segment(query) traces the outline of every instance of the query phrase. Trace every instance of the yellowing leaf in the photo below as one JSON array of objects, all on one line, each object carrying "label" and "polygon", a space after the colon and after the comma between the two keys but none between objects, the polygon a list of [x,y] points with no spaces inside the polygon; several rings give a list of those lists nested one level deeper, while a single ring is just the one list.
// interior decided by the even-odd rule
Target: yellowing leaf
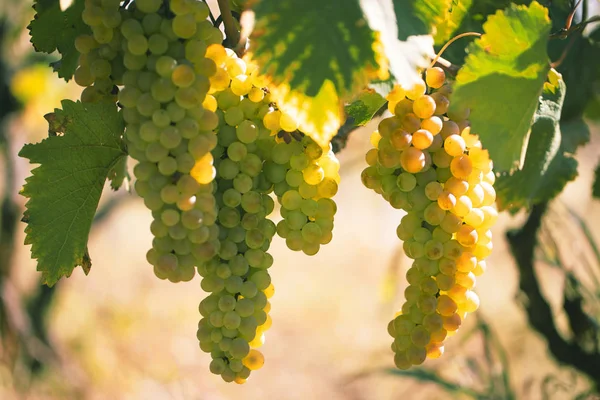
[{"label": "yellowing leaf", "polygon": [[270,85],[269,88],[273,101],[275,101],[280,109],[291,116],[299,122],[299,130],[308,135],[316,142],[323,147],[328,147],[331,139],[337,132],[343,121],[344,115],[340,100],[336,91],[335,86],[330,80],[325,80],[315,97],[309,96],[297,90],[292,90],[289,84],[285,83],[278,85]]}]

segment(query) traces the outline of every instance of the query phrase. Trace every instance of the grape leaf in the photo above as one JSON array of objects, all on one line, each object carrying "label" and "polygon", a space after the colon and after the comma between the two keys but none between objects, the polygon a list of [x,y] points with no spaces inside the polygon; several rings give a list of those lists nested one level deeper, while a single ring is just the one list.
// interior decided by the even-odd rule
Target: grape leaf
[{"label": "grape leaf", "polygon": [[546,8],[534,1],[529,7],[512,5],[504,11],[499,11],[488,19],[484,26],[484,33],[481,38],[471,43],[465,65],[458,73],[451,107],[455,110],[468,107],[471,111],[471,122],[473,129],[479,136],[484,146],[488,149],[498,171],[510,170],[519,164],[526,146],[524,145],[549,66],[546,50],[551,25]]},{"label": "grape leaf", "polygon": [[453,32],[457,29],[468,10],[473,0],[423,0],[421,1],[394,1],[394,8],[398,22],[398,36],[400,40],[406,40],[409,36],[433,34],[436,45],[442,43],[448,39]]},{"label": "grape leaf", "polygon": [[369,122],[380,108],[386,103],[386,99],[373,89],[365,89],[349,104],[345,108],[346,113],[348,116],[353,118],[353,126],[362,126]]},{"label": "grape leaf", "polygon": [[498,196],[498,204],[501,209],[509,209],[514,212],[522,208],[528,208],[537,203],[550,200],[560,193],[568,181],[574,179],[577,175],[577,162],[566,147],[570,146],[561,132],[560,122],[562,107],[565,97],[566,87],[564,81],[560,79],[557,86],[546,85],[534,117],[523,168],[510,174],[506,172],[497,179],[495,186]]},{"label": "grape leaf", "polygon": [[562,134],[561,146],[565,152],[573,154],[575,153],[578,147],[588,143],[590,139],[590,130],[588,124],[581,117],[573,119],[567,120],[561,115],[561,121],[560,125]]},{"label": "grape leaf", "polygon": [[276,83],[287,82],[293,90],[301,90],[308,96],[313,97],[318,94],[326,80],[331,81],[340,95],[344,95],[354,89],[357,83],[364,83],[364,71],[369,68],[375,69],[379,68],[373,47],[375,36],[368,26],[361,11],[358,0],[307,0],[300,2],[289,0],[262,0],[254,7],[256,22],[252,36],[251,49],[262,68],[271,75]]},{"label": "grape leaf", "polygon": [[434,41],[437,46],[445,43],[460,26],[463,20],[468,14],[471,6],[474,0],[447,0],[450,5],[441,19],[437,23],[434,37]]},{"label": "grape leaf", "polygon": [[[456,35],[467,32],[483,32],[483,24],[487,19],[489,15],[497,12],[497,10],[509,7],[512,3],[521,5],[524,4],[529,4],[532,0],[472,0],[467,14],[462,16],[459,27],[453,33]],[[458,65],[463,65],[466,54],[467,44],[474,40],[473,36],[460,39],[460,41],[448,47],[444,53],[444,58]]]},{"label": "grape leaf", "polygon": [[92,222],[104,184],[110,171],[126,154],[120,137],[125,125],[113,104],[86,104],[64,100],[61,109],[57,109],[50,119],[54,121],[49,132],[50,136],[39,143],[25,145],[18,155],[29,159],[31,163],[40,164],[32,172],[21,192],[23,196],[28,198],[23,220],[27,223],[25,244],[32,244],[32,257],[38,260],[37,270],[42,272],[43,282],[51,287],[63,276],[69,276],[78,264],[87,272],[92,264],[87,251],[87,242]]},{"label": "grape leaf", "polygon": [[119,159],[111,169],[108,174],[108,178],[111,184],[111,189],[118,190],[124,183],[126,190],[129,190],[129,183],[131,178],[128,172],[127,165],[127,158],[126,156]]},{"label": "grape leaf", "polygon": [[280,108],[299,118],[301,130],[322,145],[327,145],[341,124],[343,116],[342,101],[358,88],[366,85],[370,77],[386,77],[385,61],[382,55],[377,53],[376,35],[368,26],[361,11],[358,0],[335,0],[324,2],[320,0],[309,0],[301,2],[289,0],[261,0],[254,7],[256,24],[251,37],[251,52],[261,68],[273,81],[272,93]]},{"label": "grape leaf", "polygon": [[58,61],[52,64],[59,77],[63,78],[67,81],[71,79],[77,67],[79,55],[74,44],[75,38],[81,34],[89,33],[90,29],[82,20],[81,15],[84,8],[84,0],[74,0],[70,7],[63,11],[61,9],[59,0],[36,0],[33,7],[36,13],[28,28],[30,33],[32,43],[36,51],[50,54],[57,50],[61,54],[62,58]]}]

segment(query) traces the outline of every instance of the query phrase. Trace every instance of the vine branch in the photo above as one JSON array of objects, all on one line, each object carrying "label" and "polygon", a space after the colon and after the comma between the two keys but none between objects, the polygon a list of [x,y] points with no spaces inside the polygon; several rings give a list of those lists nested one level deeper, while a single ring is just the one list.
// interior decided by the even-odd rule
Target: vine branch
[{"label": "vine branch", "polygon": [[596,22],[600,22],[600,16],[596,15],[586,20],[574,25],[572,25],[568,28],[562,28],[561,30],[550,35],[550,39],[565,39],[570,35],[577,32],[581,32],[588,24]]},{"label": "vine branch", "polygon": [[527,314],[529,322],[535,330],[545,338],[548,344],[548,348],[555,358],[560,363],[572,366],[588,376],[596,387],[600,389],[600,355],[586,352],[576,343],[568,342],[561,336],[556,327],[551,308],[549,304],[542,294],[534,267],[534,255],[537,244],[537,234],[541,226],[542,219],[548,206],[546,202],[533,206],[530,214],[526,222],[521,229],[509,231],[506,235],[511,251],[518,267],[520,292],[523,296],[523,306]]}]

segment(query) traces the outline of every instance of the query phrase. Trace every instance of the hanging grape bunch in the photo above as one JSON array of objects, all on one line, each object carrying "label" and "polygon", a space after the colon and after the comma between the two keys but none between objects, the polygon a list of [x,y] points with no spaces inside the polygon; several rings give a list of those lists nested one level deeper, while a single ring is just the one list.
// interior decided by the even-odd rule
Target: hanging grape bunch
[{"label": "hanging grape bunch", "polygon": [[445,82],[445,72],[436,66],[425,71],[425,79],[407,91],[397,86],[388,97],[388,108],[394,116],[382,120],[370,139],[374,147],[365,154],[368,166],[362,173],[363,184],[381,195],[395,208],[407,211],[397,229],[397,236],[402,240],[405,254],[414,261],[406,274],[408,285],[404,293],[406,302],[388,326],[388,332],[394,339],[392,346],[396,366],[402,370],[423,363],[427,357],[436,358],[443,354],[444,340],[458,330],[466,316],[478,308],[479,300],[474,290],[476,278],[486,270],[485,258],[492,252],[492,235],[490,229],[497,219],[492,163],[477,136],[471,132],[468,119],[468,110],[454,112],[449,110],[452,88],[450,83]]}]

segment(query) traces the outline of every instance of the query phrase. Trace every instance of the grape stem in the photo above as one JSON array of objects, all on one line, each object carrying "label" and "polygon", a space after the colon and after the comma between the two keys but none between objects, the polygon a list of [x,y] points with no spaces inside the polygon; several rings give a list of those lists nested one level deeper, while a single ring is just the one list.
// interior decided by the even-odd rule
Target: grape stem
[{"label": "grape stem", "polygon": [[440,56],[435,63],[435,66],[438,66],[442,68],[454,76],[458,71],[461,68]]},{"label": "grape stem", "polygon": [[471,36],[481,37],[482,34],[477,32],[465,32],[454,37],[447,42],[440,50],[429,66],[429,68],[433,67],[438,61],[445,50],[455,41],[459,39],[464,37]]},{"label": "grape stem", "polygon": [[235,23],[229,3],[229,0],[217,0],[222,19],[223,20],[226,37],[226,40],[231,48],[236,48],[240,40],[240,33],[237,29]]}]

